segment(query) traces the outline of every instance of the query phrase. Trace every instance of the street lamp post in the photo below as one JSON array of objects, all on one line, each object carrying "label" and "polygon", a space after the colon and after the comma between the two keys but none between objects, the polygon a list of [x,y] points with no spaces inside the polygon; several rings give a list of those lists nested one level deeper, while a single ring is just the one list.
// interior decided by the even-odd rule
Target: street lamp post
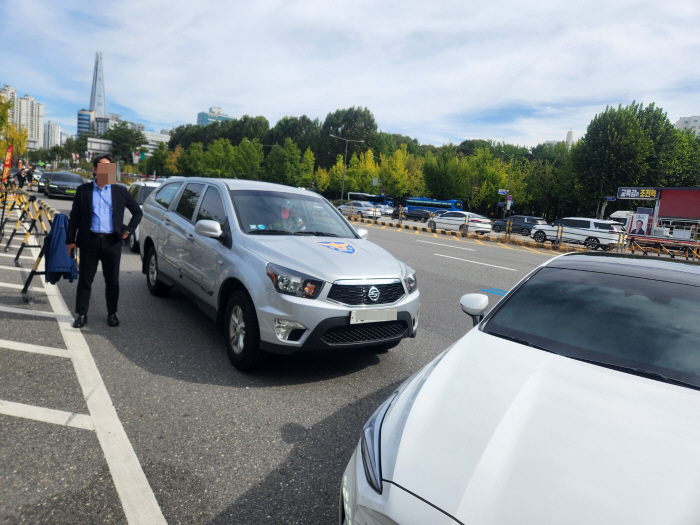
[{"label": "street lamp post", "polygon": [[513,157],[509,155],[502,150],[501,149],[501,153],[507,156],[511,159],[511,165],[509,175],[507,188],[506,192],[506,202],[504,206],[503,218],[505,219],[506,211],[506,209],[508,205],[508,198],[510,195],[510,186],[514,161]]},{"label": "street lamp post", "polygon": [[344,167],[342,183],[341,190],[341,200],[340,204],[343,205],[344,189],[344,184],[346,173],[347,157],[348,143],[353,142],[364,143],[364,140],[357,140],[347,139],[333,135],[332,133],[328,135],[332,137],[340,140],[344,140],[346,143],[345,153],[344,160]]}]

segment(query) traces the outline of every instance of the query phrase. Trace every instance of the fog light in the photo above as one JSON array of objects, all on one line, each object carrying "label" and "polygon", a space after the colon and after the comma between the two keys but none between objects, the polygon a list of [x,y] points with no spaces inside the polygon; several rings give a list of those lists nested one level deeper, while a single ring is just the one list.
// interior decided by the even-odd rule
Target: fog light
[{"label": "fog light", "polygon": [[[280,340],[285,341],[289,341],[290,335],[295,330],[301,330],[302,332],[306,330],[306,327],[300,323],[284,319],[275,319],[275,331],[276,335]],[[301,337],[295,337],[290,339],[297,342]]]}]

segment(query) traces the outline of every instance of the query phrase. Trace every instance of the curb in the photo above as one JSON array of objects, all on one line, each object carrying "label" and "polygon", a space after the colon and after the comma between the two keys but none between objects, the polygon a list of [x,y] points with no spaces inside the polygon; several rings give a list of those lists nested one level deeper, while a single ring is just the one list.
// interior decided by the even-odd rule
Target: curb
[{"label": "curb", "polygon": [[399,229],[404,229],[412,231],[420,231],[428,233],[438,233],[444,235],[476,239],[484,241],[534,248],[564,253],[569,252],[583,252],[587,249],[566,245],[558,245],[538,243],[534,241],[514,240],[515,239],[503,240],[507,237],[492,238],[487,235],[482,235],[442,229],[436,229],[434,230],[429,228],[409,225],[404,225],[369,219],[362,219],[351,216],[347,219],[357,222],[387,226]]}]

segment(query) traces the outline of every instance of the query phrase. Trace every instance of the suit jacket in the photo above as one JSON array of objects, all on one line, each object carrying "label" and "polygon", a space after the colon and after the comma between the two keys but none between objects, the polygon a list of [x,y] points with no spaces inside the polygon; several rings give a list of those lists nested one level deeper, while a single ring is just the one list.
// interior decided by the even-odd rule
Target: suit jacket
[{"label": "suit jacket", "polygon": [[[75,244],[79,247],[86,246],[89,239],[93,210],[93,196],[94,184],[92,181],[78,187],[70,214],[69,223],[66,238],[66,244]],[[123,186],[111,184],[113,225],[115,233],[122,237],[125,231],[133,234],[142,217],[142,211],[132,195]],[[125,207],[133,214],[128,226],[123,224]]]}]

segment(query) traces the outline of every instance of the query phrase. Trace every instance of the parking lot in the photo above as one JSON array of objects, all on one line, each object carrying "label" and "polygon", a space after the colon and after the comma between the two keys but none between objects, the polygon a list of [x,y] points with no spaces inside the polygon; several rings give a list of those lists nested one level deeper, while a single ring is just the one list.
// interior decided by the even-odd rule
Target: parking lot
[{"label": "parking lot", "polygon": [[[34,280],[34,304],[25,304],[18,293],[33,261],[29,252],[19,269],[12,264],[18,241],[0,259],[0,523],[181,523],[335,523],[340,478],[367,418],[397,385],[466,333],[472,322],[459,308],[459,297],[468,292],[488,293],[492,305],[530,270],[555,255],[552,251],[369,224],[356,224],[369,229],[369,238],[417,271],[421,300],[419,334],[386,353],[367,351],[310,353],[273,357],[265,368],[246,375],[231,367],[219,328],[188,299],[175,292],[163,300],[148,293],[139,255],[123,247],[120,283],[120,327],[107,327],[103,282],[97,272],[88,324],[81,332],[70,327],[76,284],[43,285],[39,277]],[[70,210],[71,200],[52,200],[49,204],[62,211]]]}]

